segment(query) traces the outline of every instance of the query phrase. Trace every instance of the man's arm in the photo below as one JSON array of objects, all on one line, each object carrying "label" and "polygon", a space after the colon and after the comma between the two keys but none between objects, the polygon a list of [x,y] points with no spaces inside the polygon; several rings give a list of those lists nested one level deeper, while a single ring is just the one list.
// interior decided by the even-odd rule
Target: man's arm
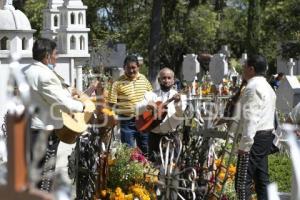
[{"label": "man's arm", "polygon": [[186,109],[187,105],[187,99],[186,95],[182,95],[178,93],[177,93],[175,97],[174,103],[176,112],[175,115],[178,117],[183,117],[185,109]]},{"label": "man's arm", "polygon": [[82,112],[84,108],[84,104],[79,101],[73,99],[67,90],[66,90],[62,87],[61,83],[58,83],[57,80],[52,77],[46,78],[44,77],[40,82],[38,90],[42,97],[51,105],[55,106],[59,106],[60,109],[65,112]]},{"label": "man's arm", "polygon": [[136,116],[138,116],[148,109],[149,110],[154,110],[156,106],[155,101],[154,103],[155,95],[153,92],[146,92],[144,95],[143,101],[142,99],[140,102],[137,103],[135,110],[136,108]]},{"label": "man's arm", "polygon": [[261,100],[258,96],[255,90],[253,89],[246,88],[242,97],[242,111],[243,117],[242,115],[243,120],[242,129],[242,135],[239,148],[239,153],[248,152],[249,152],[254,142],[254,137],[256,133],[257,129],[257,125],[259,121],[261,114]]}]

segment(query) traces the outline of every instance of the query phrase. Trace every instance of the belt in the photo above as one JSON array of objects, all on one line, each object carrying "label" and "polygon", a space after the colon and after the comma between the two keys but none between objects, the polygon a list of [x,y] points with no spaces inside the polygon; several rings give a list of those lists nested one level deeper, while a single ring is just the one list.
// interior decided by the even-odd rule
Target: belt
[{"label": "belt", "polygon": [[255,133],[257,134],[268,134],[273,132],[273,129],[269,129],[267,130],[260,130]]}]

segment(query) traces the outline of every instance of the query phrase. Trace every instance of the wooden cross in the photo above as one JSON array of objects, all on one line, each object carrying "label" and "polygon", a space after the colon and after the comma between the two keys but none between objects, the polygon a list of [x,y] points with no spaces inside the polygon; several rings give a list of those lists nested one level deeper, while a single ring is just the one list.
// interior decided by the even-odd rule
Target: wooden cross
[{"label": "wooden cross", "polygon": [[27,121],[28,123],[28,117],[23,113],[20,117],[15,114],[8,114],[7,125],[7,148],[8,152],[7,171],[7,185],[0,185],[0,197],[6,200],[52,200],[54,199],[53,195],[46,193],[34,188],[28,183],[28,179],[26,157],[26,134],[28,134],[26,131]]}]

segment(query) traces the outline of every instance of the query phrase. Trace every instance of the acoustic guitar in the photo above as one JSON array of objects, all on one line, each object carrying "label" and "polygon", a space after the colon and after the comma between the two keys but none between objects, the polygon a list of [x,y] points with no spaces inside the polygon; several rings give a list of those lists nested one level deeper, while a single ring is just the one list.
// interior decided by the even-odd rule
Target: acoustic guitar
[{"label": "acoustic guitar", "polygon": [[168,108],[167,110],[167,105],[172,102],[172,101],[177,99],[181,97],[180,96],[176,94],[171,98],[166,101],[167,102],[162,103],[161,101],[157,101],[154,106],[154,109],[148,109],[145,111],[140,115],[138,117],[136,120],[136,127],[139,132],[148,132],[152,130],[152,129],[156,127],[163,121],[167,114]]},{"label": "acoustic guitar", "polygon": [[62,116],[64,127],[56,131],[56,134],[61,141],[68,144],[72,144],[76,142],[76,138],[84,132],[88,127],[88,123],[92,116],[94,111],[96,110],[96,108],[95,104],[91,101],[89,97],[95,89],[95,85],[93,85],[87,89],[88,90],[83,93],[83,91],[78,98],[78,100],[82,102],[85,106],[84,112],[80,113],[70,113],[62,112]]}]

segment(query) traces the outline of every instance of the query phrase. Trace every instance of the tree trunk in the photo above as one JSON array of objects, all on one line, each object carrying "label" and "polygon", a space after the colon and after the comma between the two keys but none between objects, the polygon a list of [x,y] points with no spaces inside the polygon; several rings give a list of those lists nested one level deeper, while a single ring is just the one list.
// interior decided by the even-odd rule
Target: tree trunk
[{"label": "tree trunk", "polygon": [[247,53],[250,54],[256,54],[259,52],[260,48],[260,35],[259,33],[261,25],[260,15],[260,0],[249,0],[248,18],[247,35],[247,42],[246,40],[247,48]]},{"label": "tree trunk", "polygon": [[148,70],[149,80],[153,86],[156,80],[156,77],[160,69],[160,50],[159,46],[160,46],[161,25],[161,20],[162,4],[162,0],[154,0],[153,3],[151,21],[150,37],[149,46],[149,66]]}]

